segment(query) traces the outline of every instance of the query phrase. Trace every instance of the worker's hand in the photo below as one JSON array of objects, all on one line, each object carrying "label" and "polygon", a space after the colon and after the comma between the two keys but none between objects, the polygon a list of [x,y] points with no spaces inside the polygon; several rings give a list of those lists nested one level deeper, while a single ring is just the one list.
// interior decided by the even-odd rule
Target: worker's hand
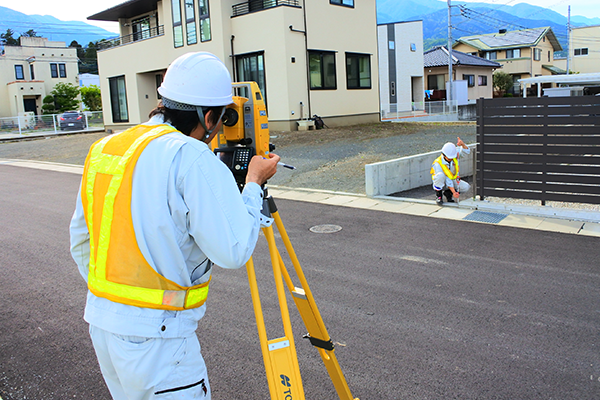
[{"label": "worker's hand", "polygon": [[262,185],[276,173],[277,169],[277,164],[280,160],[280,157],[275,154],[271,153],[267,155],[270,158],[265,158],[257,155],[252,158],[249,164],[248,168],[248,172],[246,178],[246,183],[253,182]]},{"label": "worker's hand", "polygon": [[456,191],[454,192],[453,193],[453,197],[455,198],[459,198],[460,194],[460,193]]},{"label": "worker's hand", "polygon": [[465,143],[463,141],[460,137],[457,137],[457,146],[464,147],[462,148],[466,147]]}]

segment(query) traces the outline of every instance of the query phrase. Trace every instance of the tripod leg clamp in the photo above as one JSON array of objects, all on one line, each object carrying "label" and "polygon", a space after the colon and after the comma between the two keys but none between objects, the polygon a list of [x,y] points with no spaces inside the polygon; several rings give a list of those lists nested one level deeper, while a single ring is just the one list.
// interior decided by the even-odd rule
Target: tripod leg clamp
[{"label": "tripod leg clamp", "polygon": [[334,346],[331,340],[332,339],[327,340],[327,341],[312,337],[307,333],[302,337],[309,340],[313,346],[329,351],[332,351],[334,348]]}]

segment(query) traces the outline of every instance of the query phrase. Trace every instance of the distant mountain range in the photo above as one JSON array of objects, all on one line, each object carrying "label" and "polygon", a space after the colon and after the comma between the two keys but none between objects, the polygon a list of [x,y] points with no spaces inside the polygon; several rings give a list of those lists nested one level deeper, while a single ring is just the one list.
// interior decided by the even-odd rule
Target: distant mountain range
[{"label": "distant mountain range", "polygon": [[103,39],[115,37],[117,34],[87,23],[79,21],[63,21],[48,15],[29,15],[4,7],[0,7],[0,33],[6,33],[7,29],[11,29],[15,32],[13,36],[17,38],[23,33],[32,29],[40,36],[45,37],[52,41],[61,41],[65,42],[67,46],[74,40],[84,47],[93,42]]},{"label": "distant mountain range", "polygon": [[[500,29],[515,30],[550,26],[564,49],[567,43],[567,17],[549,9],[524,3],[513,5],[452,1],[452,36],[455,40],[461,37],[496,32]],[[447,44],[448,32],[447,17],[448,9],[447,1],[433,0],[377,0],[377,20],[379,24],[388,23],[419,20],[423,21],[423,36],[425,50],[440,44]],[[592,25],[600,25],[600,18],[589,18],[582,16],[571,16],[571,23],[572,27]],[[466,7],[461,9],[460,5]]]},{"label": "distant mountain range", "polygon": [[[452,34],[454,39],[464,36],[496,32],[500,29],[514,30],[550,26],[563,47],[566,47],[567,31],[567,18],[559,13],[545,8],[522,3],[513,5],[452,1]],[[29,15],[4,7],[0,7],[0,32],[4,34],[8,28],[14,30],[16,39],[22,33],[32,29],[39,35],[54,41],[64,41],[68,46],[74,39],[85,48],[89,42],[119,36],[117,34],[81,21],[62,21],[52,16]],[[380,24],[384,23],[422,20],[425,50],[427,50],[435,45],[447,43],[447,1],[435,0],[377,0],[377,20]],[[571,26],[600,25],[600,18],[589,18],[582,16],[571,16]],[[458,5],[462,5],[467,8],[461,10]]]}]

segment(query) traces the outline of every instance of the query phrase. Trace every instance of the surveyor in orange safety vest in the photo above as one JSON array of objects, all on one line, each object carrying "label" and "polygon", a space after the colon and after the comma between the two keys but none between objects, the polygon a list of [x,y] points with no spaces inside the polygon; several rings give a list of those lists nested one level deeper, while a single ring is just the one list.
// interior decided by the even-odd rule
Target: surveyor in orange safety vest
[{"label": "surveyor in orange safety vest", "polygon": [[434,160],[431,169],[431,175],[436,198],[436,202],[439,206],[443,204],[443,195],[447,202],[454,202],[455,199],[459,199],[460,193],[464,193],[468,191],[470,187],[468,183],[460,179],[460,170],[459,159],[462,153],[469,154],[470,150],[458,136],[456,145],[450,142],[446,143],[442,148],[441,155]]},{"label": "surveyor in orange safety vest", "polygon": [[260,231],[263,190],[261,186],[275,174],[279,157],[273,154],[268,158],[256,156],[250,162],[244,188],[241,194],[231,172],[207,145],[219,131],[226,106],[232,103],[232,89],[229,71],[222,61],[209,52],[185,53],[170,65],[158,90],[163,99],[150,114],[150,120],[120,133],[107,136],[93,144],[87,157],[75,211],[70,225],[71,253],[89,289],[84,315],[103,376],[113,399],[211,399],[210,386],[196,331],[199,321],[204,315],[213,265],[233,269],[241,267],[252,255]]}]

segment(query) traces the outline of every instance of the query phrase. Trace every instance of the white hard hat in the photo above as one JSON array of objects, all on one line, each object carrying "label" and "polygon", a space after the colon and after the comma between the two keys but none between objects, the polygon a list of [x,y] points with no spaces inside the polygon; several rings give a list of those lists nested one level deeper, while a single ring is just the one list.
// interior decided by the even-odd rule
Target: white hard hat
[{"label": "white hard hat", "polygon": [[449,142],[442,147],[442,153],[447,157],[451,159],[453,159],[457,157],[458,152],[456,147],[453,143]]},{"label": "white hard hat", "polygon": [[[205,107],[224,106],[233,103],[231,77],[226,67],[220,59],[208,52],[190,52],[179,57],[168,67],[163,81],[158,91],[162,97],[172,102],[180,103],[179,105],[188,105],[197,107],[201,106]],[[181,109],[185,107],[174,107]]]}]

